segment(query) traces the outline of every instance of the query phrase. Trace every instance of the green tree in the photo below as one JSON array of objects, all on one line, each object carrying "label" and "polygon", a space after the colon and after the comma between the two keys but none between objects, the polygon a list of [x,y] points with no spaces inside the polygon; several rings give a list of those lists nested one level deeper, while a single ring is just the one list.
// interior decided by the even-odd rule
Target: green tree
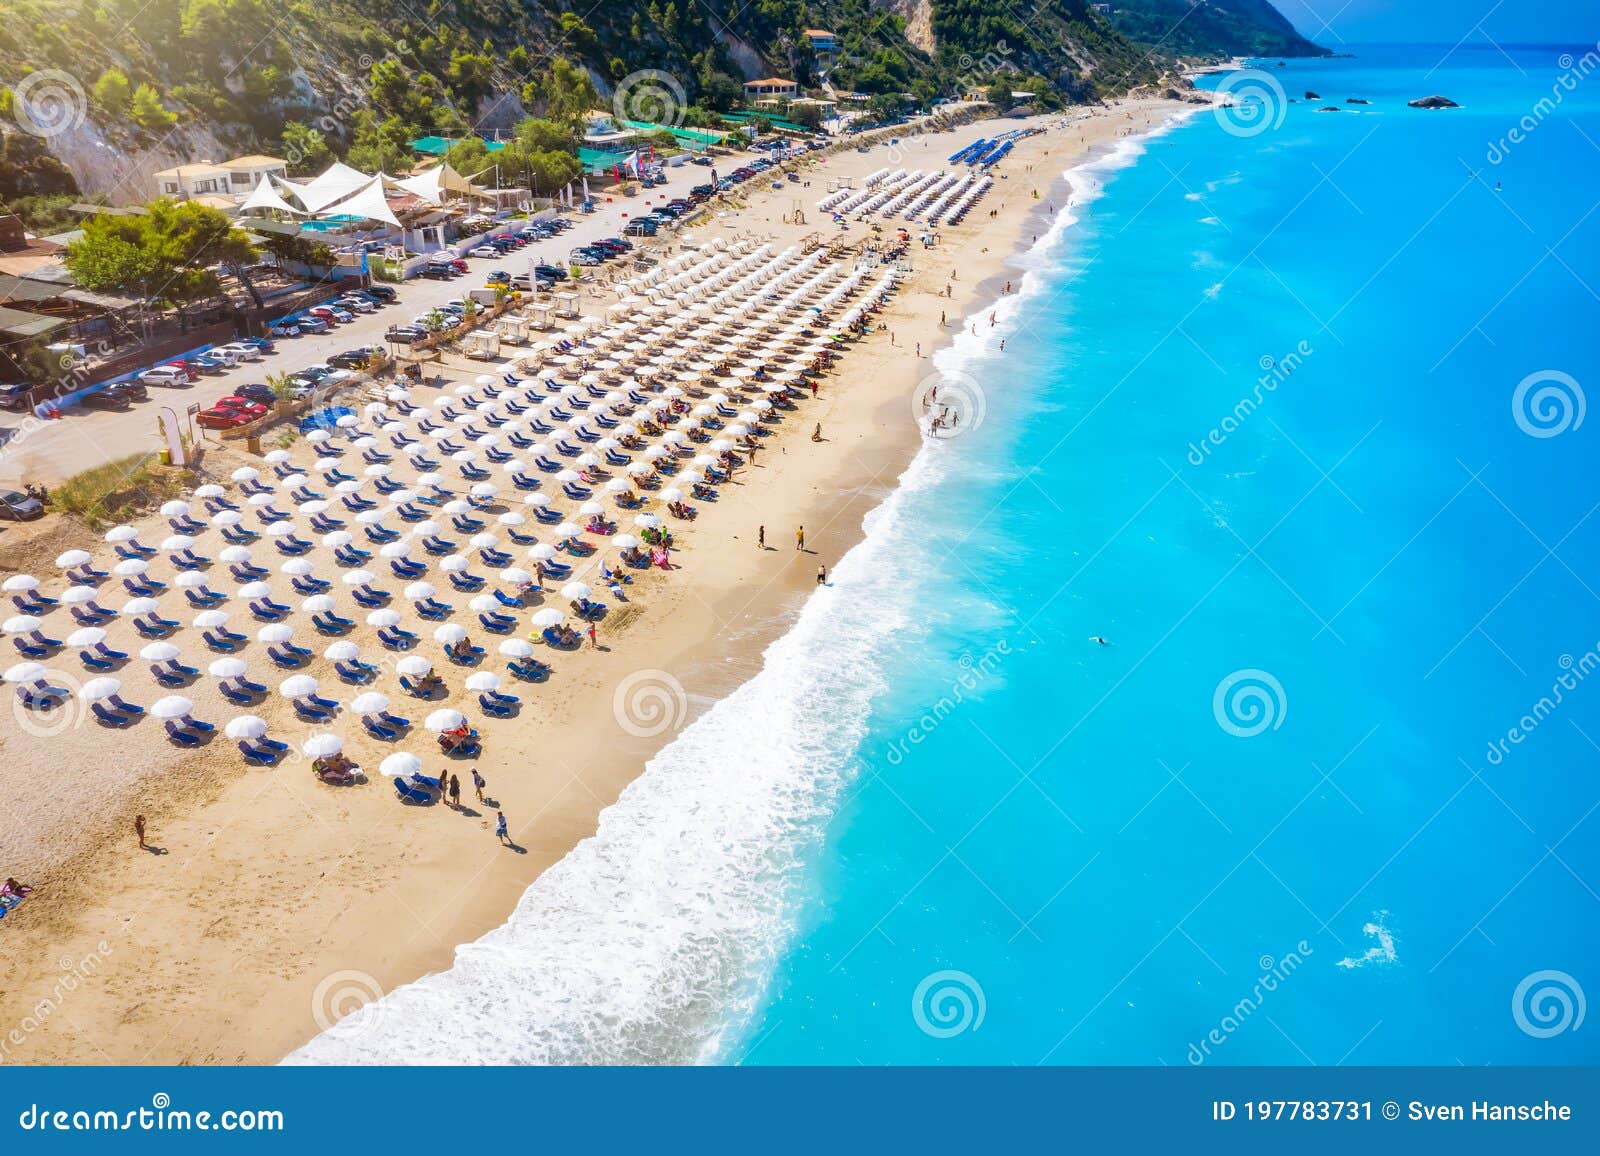
[{"label": "green tree", "polygon": [[319,174],[335,161],[333,152],[321,131],[299,122],[288,122],[284,124],[282,148],[291,173],[298,176]]},{"label": "green tree", "polygon": [[142,127],[153,131],[169,127],[176,122],[178,116],[164,106],[157,91],[148,83],[141,83],[133,93],[129,114],[134,122]]},{"label": "green tree", "polygon": [[103,71],[93,86],[94,99],[100,106],[117,115],[124,115],[129,107],[132,91],[130,83],[125,73],[113,66]]},{"label": "green tree", "polygon": [[79,285],[92,291],[121,290],[151,300],[182,304],[219,295],[221,287],[219,268],[239,273],[259,256],[258,251],[225,213],[194,202],[163,199],[150,203],[143,215],[97,215],[85,221],[83,238],[69,246],[65,262]]}]

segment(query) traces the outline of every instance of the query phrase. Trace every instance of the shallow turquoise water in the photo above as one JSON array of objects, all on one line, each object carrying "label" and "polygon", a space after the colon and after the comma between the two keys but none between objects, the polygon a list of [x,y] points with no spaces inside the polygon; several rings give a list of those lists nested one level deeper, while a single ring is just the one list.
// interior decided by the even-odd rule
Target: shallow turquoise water
[{"label": "shallow turquoise water", "polygon": [[[1600,1060],[1594,1029],[1548,1032],[1600,985],[1600,678],[1584,682],[1600,637],[1595,419],[1578,422],[1583,388],[1599,382],[1600,102],[1589,78],[1554,100],[1567,49],[1381,48],[1344,60],[1269,66],[1261,117],[1203,115],[1075,178],[1077,218],[1027,255],[1028,285],[1001,307],[1005,353],[970,342],[943,365],[976,381],[984,417],[927,454],[872,555],[870,597],[909,607],[866,663],[878,688],[823,841],[812,856],[777,974],[716,1058],[757,1063],[1574,1063]],[[1441,113],[1406,109],[1404,101],[1438,91],[1464,105]]]}]

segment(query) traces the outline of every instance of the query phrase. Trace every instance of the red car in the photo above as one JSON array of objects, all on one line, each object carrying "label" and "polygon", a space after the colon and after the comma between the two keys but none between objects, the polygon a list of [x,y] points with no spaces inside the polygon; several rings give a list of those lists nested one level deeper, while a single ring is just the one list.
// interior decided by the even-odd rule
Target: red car
[{"label": "red car", "polygon": [[216,402],[213,408],[220,409],[229,409],[244,413],[253,419],[263,416],[268,412],[267,406],[237,395],[229,395]]},{"label": "red car", "polygon": [[163,367],[179,369],[185,374],[189,382],[197,382],[200,378],[200,372],[197,366],[190,361],[180,360],[163,363]]},{"label": "red car", "polygon": [[195,418],[196,423],[203,429],[229,429],[246,425],[256,419],[248,413],[225,407],[204,410],[198,413]]}]

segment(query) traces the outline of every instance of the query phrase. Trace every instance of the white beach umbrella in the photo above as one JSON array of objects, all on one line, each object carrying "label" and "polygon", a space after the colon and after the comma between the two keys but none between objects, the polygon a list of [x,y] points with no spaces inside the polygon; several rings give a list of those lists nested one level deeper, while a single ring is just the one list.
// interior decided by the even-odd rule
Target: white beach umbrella
[{"label": "white beach umbrella", "polygon": [[238,658],[230,657],[224,657],[211,662],[207,669],[211,676],[224,679],[241,677],[247,672],[247,664]]},{"label": "white beach umbrella", "polygon": [[279,692],[282,697],[293,699],[315,694],[319,685],[318,680],[310,675],[298,674],[285,679],[280,683]]},{"label": "white beach umbrella", "polygon": [[265,598],[270,597],[272,593],[271,585],[263,581],[252,581],[243,584],[239,587],[237,592],[239,596],[246,599]]},{"label": "white beach umbrella", "polygon": [[560,611],[554,608],[546,608],[535,612],[530,619],[532,625],[537,628],[543,629],[557,625],[564,621],[565,615]]},{"label": "white beach umbrella", "polygon": [[341,577],[341,583],[352,586],[367,584],[374,580],[374,576],[371,572],[360,569],[345,572]]},{"label": "white beach umbrella", "polygon": [[291,641],[295,629],[287,623],[273,623],[261,627],[257,632],[257,640],[266,643],[279,643]]},{"label": "white beach umbrella", "polygon": [[466,688],[473,691],[482,692],[488,692],[497,691],[502,683],[500,675],[491,671],[478,671],[468,676],[465,681]]},{"label": "white beach umbrella", "polygon": [[178,657],[181,652],[177,646],[169,642],[159,641],[149,643],[140,649],[139,656],[146,661],[159,663],[169,661]]},{"label": "white beach umbrella", "polygon": [[357,696],[350,704],[349,709],[356,714],[372,714],[385,711],[391,703],[389,697],[381,692],[367,691]]},{"label": "white beach umbrella", "polygon": [[245,714],[232,719],[224,726],[224,733],[228,738],[238,740],[259,738],[266,734],[268,726],[265,720],[255,715]]},{"label": "white beach umbrella", "polygon": [[55,558],[54,565],[61,569],[68,569],[84,565],[90,562],[92,558],[89,552],[81,549],[71,549],[62,553]]},{"label": "white beach umbrella", "polygon": [[425,729],[436,732],[441,732],[459,727],[465,723],[465,717],[461,712],[451,708],[440,708],[428,714],[424,720]]},{"label": "white beach umbrella", "polygon": [[37,589],[41,583],[36,577],[26,574],[15,574],[0,582],[0,588],[7,592],[14,592],[29,591]]},{"label": "white beach umbrella", "polygon": [[118,679],[107,677],[99,677],[88,681],[79,688],[77,693],[80,700],[91,703],[103,700],[119,693],[122,684]]},{"label": "white beach umbrella", "polygon": [[424,582],[415,582],[404,586],[403,593],[408,600],[417,601],[431,599],[437,591],[431,584]]},{"label": "white beach umbrella", "polygon": [[148,709],[150,716],[157,719],[174,719],[186,716],[193,710],[193,703],[187,698],[175,695],[162,697],[152,704]]},{"label": "white beach umbrella", "polygon": [[534,646],[525,639],[513,638],[502,641],[497,648],[498,653],[512,659],[521,659],[531,656],[534,652]]},{"label": "white beach umbrella", "polygon": [[450,623],[438,626],[432,633],[432,637],[437,641],[446,645],[454,645],[467,637],[467,632],[463,627],[457,624]]},{"label": "white beach umbrella", "polygon": [[196,614],[192,621],[194,626],[202,630],[208,630],[224,626],[229,619],[229,615],[226,611],[211,609]]},{"label": "white beach umbrella", "polygon": [[94,587],[83,585],[78,585],[67,588],[59,597],[59,601],[67,605],[79,605],[93,601],[98,597],[98,591]]},{"label": "white beach umbrella", "polygon": [[418,655],[410,655],[400,659],[395,665],[397,673],[412,677],[426,675],[432,671],[432,662],[424,656]]},{"label": "white beach umbrella", "polygon": [[67,646],[77,649],[93,647],[104,641],[108,633],[101,627],[82,627],[69,634],[66,640]]},{"label": "white beach umbrella", "polygon": [[302,744],[302,752],[308,757],[315,759],[325,758],[340,752],[343,747],[343,739],[337,734],[324,732],[309,736]]},{"label": "white beach umbrella", "polygon": [[365,618],[366,624],[379,629],[383,629],[395,626],[400,622],[401,616],[398,611],[390,608],[381,608],[368,613]]},{"label": "white beach umbrella", "polygon": [[320,614],[331,611],[335,608],[335,600],[330,596],[323,593],[305,598],[300,604],[300,608],[308,614]]},{"label": "white beach umbrella", "polygon": [[583,600],[589,598],[592,593],[592,589],[588,584],[581,582],[571,582],[564,585],[561,589],[562,596],[572,600]]},{"label": "white beach umbrella", "polygon": [[11,616],[0,624],[0,630],[7,634],[24,634],[38,629],[42,624],[42,619],[36,616],[23,614]]},{"label": "white beach umbrella", "polygon": [[330,644],[323,652],[323,657],[329,661],[338,662],[348,662],[358,659],[360,654],[360,646],[353,641],[341,639]]},{"label": "white beach umbrella", "polygon": [[1,677],[8,683],[18,684],[35,682],[48,674],[47,668],[36,662],[23,662],[8,668]]},{"label": "white beach umbrella", "polygon": [[125,602],[122,608],[122,613],[128,616],[135,617],[153,613],[158,609],[158,603],[155,598],[147,597],[135,597]]},{"label": "white beach umbrella", "polygon": [[379,766],[380,773],[390,778],[408,778],[420,772],[422,768],[422,760],[413,753],[401,751],[390,754],[383,759]]}]

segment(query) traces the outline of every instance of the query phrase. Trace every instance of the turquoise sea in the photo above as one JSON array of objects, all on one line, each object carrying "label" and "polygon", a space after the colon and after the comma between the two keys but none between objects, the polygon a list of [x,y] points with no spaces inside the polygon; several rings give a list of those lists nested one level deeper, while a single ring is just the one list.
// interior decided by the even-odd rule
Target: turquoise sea
[{"label": "turquoise sea", "polygon": [[[757,677],[686,730],[604,816],[600,832],[536,882],[505,927],[460,951],[454,968],[393,993],[298,1052],[294,1060],[699,1061],[775,1064],[1564,1064],[1600,1061],[1600,1025],[1581,1022],[1600,974],[1600,479],[1585,393],[1600,382],[1600,61],[1581,47],[1388,46],[1207,80],[1252,101],[1123,145],[1070,174],[1073,198],[1016,269],[1023,287],[938,361],[959,431],[927,447]],[[1463,107],[1421,112],[1405,102],[1435,92]]]}]

